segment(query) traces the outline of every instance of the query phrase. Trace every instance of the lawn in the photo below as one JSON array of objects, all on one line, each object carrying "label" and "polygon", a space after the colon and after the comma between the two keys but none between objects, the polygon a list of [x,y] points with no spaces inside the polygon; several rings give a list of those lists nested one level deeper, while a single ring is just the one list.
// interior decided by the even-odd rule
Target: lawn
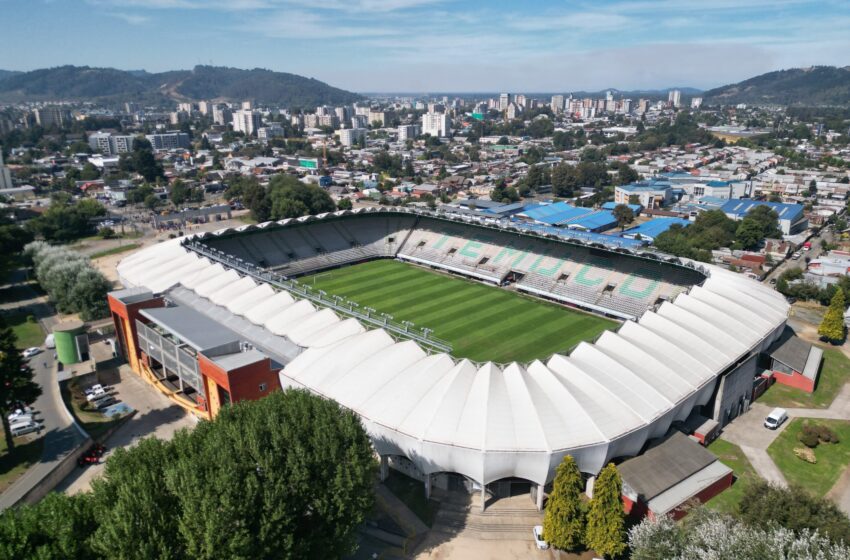
[{"label": "lawn", "polygon": [[139,243],[131,243],[123,245],[91,254],[90,257],[92,259],[97,259],[103,257],[121,253],[138,249],[142,245]]},{"label": "lawn", "polygon": [[433,330],[433,335],[452,344],[454,357],[503,363],[514,361],[526,362],[536,359],[545,359],[554,353],[568,351],[579,342],[593,339],[605,330],[616,328],[616,322],[502,289],[447,275],[394,260],[378,260],[300,278],[301,282],[331,294],[342,296],[364,307],[370,307],[393,316],[395,321],[412,321],[418,329],[425,327]]},{"label": "lawn", "polygon": [[802,390],[775,383],[759,398],[759,402],[771,407],[802,408],[828,408],[844,384],[850,381],[850,360],[838,349],[824,347],[824,361],[819,379],[814,392],[810,394]]},{"label": "lawn", "polygon": [[793,420],[768,449],[768,453],[782,472],[789,483],[799,485],[814,495],[823,496],[830,490],[850,461],[850,421],[809,419],[810,423],[827,425],[838,435],[840,442],[836,444],[821,443],[814,450],[817,464],[810,464],[796,457],[792,450],[797,447],[804,447],[797,438],[806,419],[798,419]]},{"label": "lawn", "polygon": [[15,444],[16,446],[11,454],[7,453],[5,438],[0,434],[0,494],[8,488],[31,466],[39,461],[42,455],[43,443],[44,439],[42,434],[31,441],[27,441],[27,437],[33,437],[34,435],[16,438]]},{"label": "lawn", "polygon": [[431,527],[439,509],[439,503],[435,500],[430,500],[425,497],[424,483],[407,476],[393,469],[389,469],[389,473],[387,479],[383,482],[392,493],[400,500],[429,527]]},{"label": "lawn", "polygon": [[78,389],[76,379],[60,382],[60,387],[63,400],[66,406],[75,418],[78,424],[94,439],[96,439],[108,430],[122,421],[123,416],[109,417],[95,410],[89,410],[87,401],[82,391]]},{"label": "lawn", "polygon": [[716,439],[707,448],[716,455],[721,462],[733,469],[736,479],[732,486],[710,500],[705,504],[708,508],[727,513],[735,512],[743,496],[744,491],[751,482],[758,479],[758,476],[742,451],[738,446],[722,439]]},{"label": "lawn", "polygon": [[37,321],[28,321],[29,314],[22,313],[12,313],[8,314],[3,314],[3,318],[7,325],[11,326],[17,338],[17,347],[21,349],[40,346],[44,343],[45,335],[41,327]]}]

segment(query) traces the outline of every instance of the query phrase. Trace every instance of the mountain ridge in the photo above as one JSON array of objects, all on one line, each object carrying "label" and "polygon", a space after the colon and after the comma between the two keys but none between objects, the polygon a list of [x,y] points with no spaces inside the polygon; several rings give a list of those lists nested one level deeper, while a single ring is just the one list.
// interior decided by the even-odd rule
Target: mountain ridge
[{"label": "mountain ridge", "polygon": [[0,71],[0,99],[11,101],[31,100],[50,101],[69,100],[116,101],[140,101],[148,103],[163,103],[171,101],[232,101],[251,100],[264,104],[275,104],[297,107],[308,107],[326,104],[345,104],[364,99],[360,95],[334,87],[313,78],[259,68],[245,69],[199,65],[190,70],[178,70],[154,73],[137,70],[128,71],[109,68],[65,65],[57,67],[21,72]]},{"label": "mountain ridge", "polygon": [[850,104],[850,66],[839,67],[831,66],[813,66],[804,68],[792,68],[765,73],[734,84],[730,84],[709,90],[704,93],[705,101],[712,104],[735,104],[742,103],[758,105],[838,106]]}]

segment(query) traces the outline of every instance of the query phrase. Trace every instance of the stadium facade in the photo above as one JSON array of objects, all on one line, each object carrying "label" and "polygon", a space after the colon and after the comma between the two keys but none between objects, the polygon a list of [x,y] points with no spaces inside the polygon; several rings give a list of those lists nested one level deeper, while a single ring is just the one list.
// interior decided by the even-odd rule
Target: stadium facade
[{"label": "stadium facade", "polygon": [[[655,254],[548,236],[470,217],[452,218],[434,213],[379,209],[347,211],[240,227],[161,243],[123,259],[117,270],[125,289],[109,295],[120,348],[135,370],[195,413],[209,418],[226,402],[263,396],[254,385],[268,384],[272,374],[281,388],[298,387],[335,401],[359,415],[386,470],[388,463],[423,480],[429,493],[432,484],[484,491],[496,481],[521,479],[537,485],[538,506],[561,458],[572,454],[583,472],[593,476],[608,462],[638,455],[648,443],[697,412],[724,425],[749,407],[758,362],[783,332],[789,306],[782,296],[764,285],[720,268]],[[479,363],[451,357],[443,342],[346,303],[291,280],[299,275],[377,258],[395,258],[500,285],[623,320],[621,327],[575,347],[570,353],[528,363]]]}]

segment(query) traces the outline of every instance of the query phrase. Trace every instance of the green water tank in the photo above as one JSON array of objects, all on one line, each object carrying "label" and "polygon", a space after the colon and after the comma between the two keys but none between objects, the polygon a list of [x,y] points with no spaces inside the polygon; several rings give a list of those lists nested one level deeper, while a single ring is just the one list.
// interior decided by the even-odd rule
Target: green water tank
[{"label": "green water tank", "polygon": [[[64,365],[68,365],[77,363],[81,361],[81,344],[78,343],[77,337],[85,334],[85,327],[83,322],[78,320],[72,320],[63,322],[54,326],[53,330],[56,353],[60,362]],[[84,352],[87,352],[87,341],[82,344]]]}]

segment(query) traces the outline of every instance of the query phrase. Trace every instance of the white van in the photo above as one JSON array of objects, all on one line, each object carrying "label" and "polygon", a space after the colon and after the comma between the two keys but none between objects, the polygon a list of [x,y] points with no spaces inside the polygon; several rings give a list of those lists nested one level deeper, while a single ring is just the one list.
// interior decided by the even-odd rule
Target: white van
[{"label": "white van", "polygon": [[41,428],[40,424],[33,421],[27,422],[14,424],[10,426],[10,430],[12,437],[17,437],[34,432],[38,432]]},{"label": "white van", "polygon": [[788,419],[787,411],[782,408],[776,408],[764,419],[764,426],[769,429],[775,430],[784,422]]},{"label": "white van", "polygon": [[49,349],[53,349],[55,348],[55,344],[54,333],[53,335],[52,333],[47,335],[45,339],[45,347]]}]

